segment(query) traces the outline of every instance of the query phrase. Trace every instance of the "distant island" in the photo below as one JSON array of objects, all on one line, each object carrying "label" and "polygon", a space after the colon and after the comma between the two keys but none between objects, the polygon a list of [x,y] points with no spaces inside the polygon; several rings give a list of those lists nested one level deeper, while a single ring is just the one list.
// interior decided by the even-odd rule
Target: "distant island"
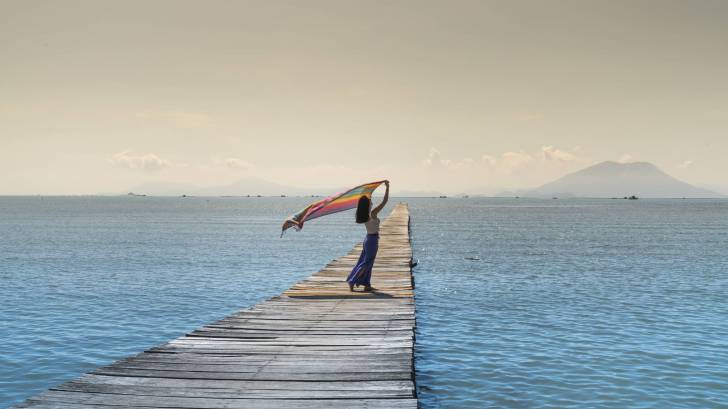
[{"label": "distant island", "polygon": [[[267,196],[282,197],[300,196],[305,197],[312,197],[327,196],[334,193],[346,190],[347,186],[334,186],[326,188],[316,188],[298,187],[281,184],[255,177],[245,177],[231,183],[214,186],[198,186],[193,184],[164,182],[148,182],[131,187],[129,195],[144,196],[221,196],[230,197],[234,196],[253,197]],[[429,191],[400,190],[396,193],[400,197],[439,197],[446,194],[440,191]],[[135,192],[144,192],[139,194]]]},{"label": "distant island", "polygon": [[[501,192],[496,196],[562,198],[577,197],[620,198],[659,198],[712,198],[725,196],[713,191],[695,186],[679,180],[667,174],[653,164],[646,162],[623,163],[606,161],[569,174],[537,188]],[[345,187],[315,188],[307,188],[285,185],[254,177],[247,177],[228,184],[205,187],[182,183],[152,182],[134,186],[130,189],[128,195],[141,196],[233,196],[256,197],[266,196],[283,197],[297,196],[310,197],[325,196],[345,189]],[[490,196],[471,192],[455,194],[433,190],[428,191],[400,190],[395,193],[400,197],[464,198]]]},{"label": "distant island", "polygon": [[621,163],[610,161],[605,161],[567,175],[537,188],[521,192],[520,196],[555,197],[628,197],[633,196],[651,198],[697,198],[722,197],[718,193],[692,185],[674,178],[661,170],[653,164],[645,162]]},{"label": "distant island", "polygon": [[250,197],[269,196],[284,197],[288,195],[295,196],[309,196],[313,193],[318,194],[332,193],[324,189],[308,189],[289,186],[279,184],[262,179],[251,177],[240,179],[233,183],[215,186],[203,187],[192,184],[159,182],[144,183],[133,187],[131,192],[142,192],[146,195],[161,196],[245,196]]}]

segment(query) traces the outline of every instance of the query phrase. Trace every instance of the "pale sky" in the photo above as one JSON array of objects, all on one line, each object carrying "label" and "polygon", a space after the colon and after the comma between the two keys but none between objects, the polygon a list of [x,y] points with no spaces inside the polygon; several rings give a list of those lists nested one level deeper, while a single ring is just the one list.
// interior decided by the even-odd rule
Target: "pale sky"
[{"label": "pale sky", "polygon": [[206,186],[226,184],[248,176],[300,187],[346,186],[388,177],[395,192],[425,190],[478,193],[537,186],[569,172],[603,160],[648,161],[686,182],[728,190],[728,1],[150,1],[0,1],[0,194],[83,194],[123,192],[142,183],[182,183]]}]

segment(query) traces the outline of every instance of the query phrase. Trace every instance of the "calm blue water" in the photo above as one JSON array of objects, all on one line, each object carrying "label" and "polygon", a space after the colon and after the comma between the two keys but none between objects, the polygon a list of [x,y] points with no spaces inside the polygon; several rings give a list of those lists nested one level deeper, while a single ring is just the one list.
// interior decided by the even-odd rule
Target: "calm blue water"
[{"label": "calm blue water", "polygon": [[[418,326],[416,360],[419,395],[424,408],[705,407],[728,407],[728,201],[692,200],[594,200],[472,199],[407,199],[411,208],[414,249],[420,263],[416,270]],[[306,226],[306,231],[278,238],[280,219],[311,200],[303,198],[72,198],[0,198],[0,408],[99,366],[165,341],[276,294],[350,248],[362,235],[349,213],[320,219]]]},{"label": "calm blue water", "polygon": [[[447,199],[412,203],[414,245],[421,264],[416,268],[418,326],[416,364],[422,407],[586,408],[728,408],[728,201],[686,200],[603,200]],[[479,262],[464,259],[478,255]]]}]

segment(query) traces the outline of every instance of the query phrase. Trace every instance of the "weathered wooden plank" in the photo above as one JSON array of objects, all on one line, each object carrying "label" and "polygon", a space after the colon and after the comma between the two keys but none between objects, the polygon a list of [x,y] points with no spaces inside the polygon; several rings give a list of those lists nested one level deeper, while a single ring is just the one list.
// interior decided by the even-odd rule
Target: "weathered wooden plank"
[{"label": "weathered wooden plank", "polygon": [[333,399],[412,398],[412,391],[399,389],[325,390],[306,389],[292,390],[270,389],[256,389],[252,386],[244,389],[228,388],[161,387],[157,386],[140,386],[97,384],[74,382],[69,382],[52,389],[59,391],[93,393],[100,393],[143,396],[200,397],[223,399],[239,399],[243,396],[248,399]]},{"label": "weathered wooden plank", "polygon": [[386,365],[389,362],[404,362],[411,363],[413,357],[404,355],[394,358],[390,358],[385,362],[371,359],[370,355],[358,355],[347,357],[334,355],[322,356],[318,356],[294,355],[282,357],[276,354],[267,354],[235,355],[233,360],[228,356],[223,355],[195,354],[184,354],[142,353],[135,356],[124,358],[116,362],[127,362],[139,360],[147,362],[177,362],[182,363],[189,362],[231,364],[229,363],[262,362],[272,365],[281,364],[307,364],[311,362],[325,362],[333,364],[344,363],[349,363],[356,365],[366,362]]},{"label": "weathered wooden plank", "polygon": [[71,408],[108,408],[112,407],[139,408],[178,408],[201,409],[256,409],[260,408],[273,409],[290,409],[309,408],[316,409],[345,408],[390,409],[394,408],[413,409],[417,408],[417,402],[415,398],[403,399],[247,399],[243,398],[235,399],[226,399],[183,397],[162,397],[91,393],[85,393],[58,391],[48,391],[20,406],[22,408],[64,409]]},{"label": "weathered wooden plank", "polygon": [[343,381],[333,382],[297,381],[228,380],[192,379],[158,378],[150,377],[121,377],[101,375],[87,374],[71,382],[78,382],[92,384],[171,387],[216,389],[259,389],[292,391],[309,390],[343,391],[358,390],[397,390],[412,393],[413,384],[408,380]]},{"label": "weathered wooden plank", "polygon": [[274,365],[260,364],[256,365],[226,364],[177,363],[144,362],[133,362],[115,363],[97,371],[114,370],[122,370],[126,369],[177,372],[204,372],[219,373],[223,372],[240,373],[252,373],[256,374],[265,373],[273,374],[282,373],[316,374],[357,373],[405,373],[410,371],[410,367],[405,364],[391,365],[361,364],[356,365],[346,364],[332,365],[328,363],[311,363],[304,365]]},{"label": "weathered wooden plank", "polygon": [[415,310],[410,264],[412,252],[409,240],[408,213],[405,205],[398,205],[381,226],[380,248],[374,268],[373,285],[377,290],[371,293],[349,291],[344,279],[358,258],[362,245],[357,245],[346,255],[333,260],[317,273],[293,285],[281,295],[202,327],[184,336],[131,357],[125,358],[31,398],[17,407],[40,408],[117,408],[121,407],[214,409],[221,408],[416,408],[413,361]]},{"label": "weathered wooden plank", "polygon": [[411,372],[374,372],[368,373],[364,372],[314,373],[292,373],[230,372],[166,371],[161,370],[114,368],[103,368],[93,372],[94,374],[114,376],[151,377],[160,378],[193,379],[236,380],[294,381],[317,381],[321,382],[351,381],[396,380],[404,380],[411,379]]}]

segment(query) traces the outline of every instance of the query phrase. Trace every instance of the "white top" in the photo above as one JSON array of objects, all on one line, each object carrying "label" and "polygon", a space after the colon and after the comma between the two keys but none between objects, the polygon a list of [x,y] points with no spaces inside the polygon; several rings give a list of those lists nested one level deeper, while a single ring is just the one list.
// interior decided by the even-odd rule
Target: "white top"
[{"label": "white top", "polygon": [[377,218],[371,217],[371,214],[370,217],[368,221],[364,223],[368,234],[375,234],[379,233],[380,220]]}]

